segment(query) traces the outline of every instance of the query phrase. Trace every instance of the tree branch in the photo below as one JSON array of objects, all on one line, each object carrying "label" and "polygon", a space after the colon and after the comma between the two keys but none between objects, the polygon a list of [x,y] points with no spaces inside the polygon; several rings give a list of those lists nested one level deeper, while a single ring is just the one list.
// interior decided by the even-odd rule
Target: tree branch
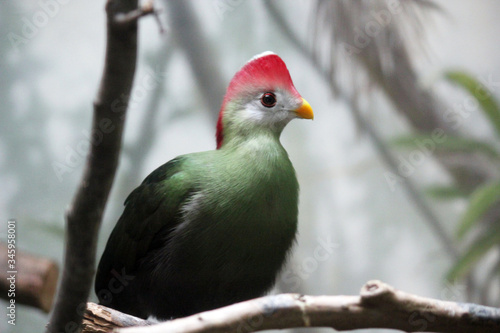
[{"label": "tree branch", "polygon": [[[79,331],[95,271],[95,263],[97,236],[106,202],[113,182],[120,154],[125,117],[135,72],[137,52],[137,19],[142,15],[136,15],[134,19],[126,14],[136,12],[139,0],[108,0],[106,4],[107,20],[107,39],[105,63],[99,90],[95,100],[92,127],[92,141],[81,183],[66,214],[67,234],[63,272],[54,309],[47,327],[47,332]],[[126,24],[120,21],[120,17],[130,17]]]},{"label": "tree branch", "polygon": [[55,262],[46,258],[36,256],[17,250],[16,257],[17,274],[13,276],[7,272],[11,270],[7,268],[8,258],[8,249],[5,243],[0,242],[0,298],[9,299],[8,296],[12,289],[11,284],[15,284],[15,299],[16,303],[27,305],[38,308],[48,313],[51,308],[57,284],[58,274],[58,267]]},{"label": "tree branch", "polygon": [[[259,298],[218,309],[146,327],[151,323],[89,302],[85,318],[85,332],[106,332],[119,327],[118,332],[131,333],[179,332],[188,333],[250,332],[274,329],[281,329],[303,327],[330,327],[340,331],[370,328],[386,328],[409,332],[419,332],[488,333],[500,331],[500,309],[473,304],[457,303],[416,296],[396,289],[380,281],[370,281],[361,288],[360,296],[307,296],[295,294],[283,294]],[[134,323],[144,326],[128,328]],[[91,323],[101,323],[96,326]]]},{"label": "tree branch", "polygon": [[225,90],[225,84],[214,51],[208,42],[209,38],[205,36],[206,34],[197,17],[192,5],[190,1],[169,1],[165,0],[164,3],[168,8],[169,22],[172,29],[172,33],[177,44],[184,52],[192,71],[206,105],[208,106],[212,119],[216,121]]},{"label": "tree branch", "polygon": [[89,302],[85,311],[82,325],[83,331],[81,332],[88,332],[99,333],[110,332],[114,329],[136,326],[147,326],[152,324],[152,323],[143,319],[132,316],[104,306]]},{"label": "tree branch", "polygon": [[[141,7],[131,11],[124,13],[116,13],[116,15],[112,16],[113,21],[112,23],[117,26],[121,25],[125,26],[132,25],[136,24],[138,19],[144,16],[151,15],[156,15],[156,10],[153,5],[153,0],[147,2]],[[162,31],[163,29],[160,27]]]}]

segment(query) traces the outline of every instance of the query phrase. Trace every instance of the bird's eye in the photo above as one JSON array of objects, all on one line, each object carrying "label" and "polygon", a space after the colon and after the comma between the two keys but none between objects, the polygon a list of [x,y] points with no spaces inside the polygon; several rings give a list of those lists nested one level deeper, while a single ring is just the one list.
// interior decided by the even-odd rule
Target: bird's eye
[{"label": "bird's eye", "polygon": [[275,94],[270,92],[267,92],[262,95],[261,100],[262,105],[268,108],[270,108],[276,105],[276,98]]}]

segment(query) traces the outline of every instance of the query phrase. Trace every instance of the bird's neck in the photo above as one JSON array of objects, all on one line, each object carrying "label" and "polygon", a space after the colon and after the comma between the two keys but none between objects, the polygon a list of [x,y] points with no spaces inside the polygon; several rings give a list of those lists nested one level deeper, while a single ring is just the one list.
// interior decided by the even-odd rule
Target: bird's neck
[{"label": "bird's neck", "polygon": [[249,130],[243,129],[227,131],[224,140],[223,144],[220,149],[228,152],[236,150],[241,151],[284,151],[279,139],[281,131],[273,131],[266,128],[264,129],[254,128]]}]

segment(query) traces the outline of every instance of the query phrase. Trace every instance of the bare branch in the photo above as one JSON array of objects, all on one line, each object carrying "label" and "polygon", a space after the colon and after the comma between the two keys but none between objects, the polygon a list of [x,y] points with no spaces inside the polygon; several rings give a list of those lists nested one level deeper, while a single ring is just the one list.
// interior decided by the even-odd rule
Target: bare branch
[{"label": "bare branch", "polygon": [[208,106],[212,119],[216,121],[225,90],[225,84],[214,51],[208,42],[209,38],[204,36],[206,35],[193,9],[191,2],[187,1],[167,1],[163,1],[168,8],[169,21],[172,33],[178,45],[184,52],[192,71],[206,105]]},{"label": "bare branch", "polygon": [[90,302],[89,302],[85,311],[82,327],[83,328],[82,332],[91,332],[95,333],[110,332],[114,329],[136,326],[146,326],[152,324],[151,322],[129,315],[107,307]]},{"label": "bare branch", "polygon": [[15,283],[15,297],[16,303],[32,306],[40,309],[48,313],[51,308],[57,284],[58,274],[58,265],[53,261],[46,258],[36,256],[17,250],[16,255],[16,269],[17,273],[12,279],[12,275],[8,274],[9,269],[7,268],[8,258],[7,244],[0,242],[0,297],[7,298],[12,285],[10,284]]},{"label": "bare branch", "polygon": [[[117,26],[127,26],[131,24],[136,24],[138,19],[144,16],[151,15],[157,16],[157,11],[153,5],[153,1],[148,1],[141,7],[131,11],[124,13],[120,12],[115,15],[110,17],[113,21],[113,24]],[[160,27],[161,31],[164,30]]]},{"label": "bare branch", "polygon": [[[500,309],[473,304],[456,303],[417,296],[396,289],[380,281],[370,281],[361,288],[360,296],[307,296],[295,294],[283,294],[259,298],[217,309],[147,327],[132,327],[118,330],[119,332],[130,333],[180,332],[188,333],[251,332],[273,329],[281,329],[303,327],[330,327],[340,331],[370,328],[386,328],[409,332],[489,333],[500,331]],[[98,310],[99,306],[89,303],[85,322],[108,322],[104,326],[110,329],[130,326],[130,323],[140,319],[126,315],[121,323],[122,317],[113,310],[102,307]],[[92,331],[89,325],[84,332],[105,332],[100,330]],[[143,321],[139,325],[149,325],[149,322]]]},{"label": "bare branch", "polygon": [[[107,20],[107,40],[105,64],[98,94],[95,100],[92,127],[93,138],[82,179],[74,198],[66,214],[67,232],[64,266],[54,310],[49,320],[46,332],[78,331],[80,326],[94,276],[97,236],[106,202],[113,182],[120,154],[125,117],[135,72],[137,52],[137,19],[142,15],[128,14],[136,12],[139,0],[108,0],[106,4]],[[115,19],[125,14],[127,25]]]}]

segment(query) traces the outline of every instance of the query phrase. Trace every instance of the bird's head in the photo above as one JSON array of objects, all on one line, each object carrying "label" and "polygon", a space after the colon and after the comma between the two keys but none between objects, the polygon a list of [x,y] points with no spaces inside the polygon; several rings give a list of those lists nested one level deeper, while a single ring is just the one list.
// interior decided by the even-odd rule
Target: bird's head
[{"label": "bird's head", "polygon": [[234,137],[244,137],[256,132],[271,132],[278,136],[289,121],[295,118],[313,119],[313,110],[307,101],[301,97],[294,86],[286,66],[282,59],[272,52],[266,52],[252,58],[235,74],[228,87],[219,115],[217,126],[217,149]]}]

